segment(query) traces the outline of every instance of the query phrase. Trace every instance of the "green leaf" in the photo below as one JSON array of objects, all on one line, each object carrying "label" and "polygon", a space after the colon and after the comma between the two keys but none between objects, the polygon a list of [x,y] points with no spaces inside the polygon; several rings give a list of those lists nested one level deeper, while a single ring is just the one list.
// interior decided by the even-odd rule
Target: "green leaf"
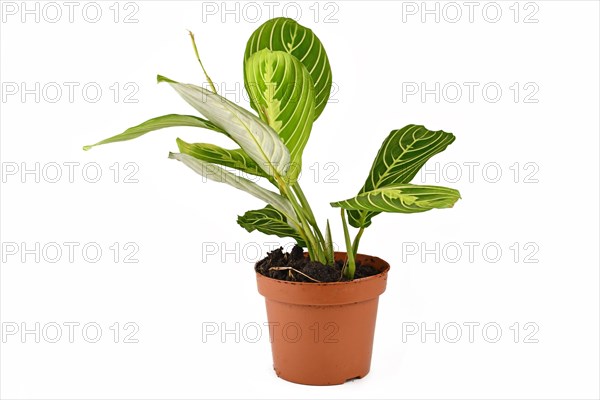
[{"label": "green leaf", "polygon": [[84,146],[83,149],[87,151],[93,147],[100,145],[117,142],[131,140],[139,137],[149,132],[165,128],[182,126],[197,127],[204,128],[223,133],[224,131],[209,121],[203,119],[195,116],[185,115],[170,114],[148,120],[134,127],[128,129],[122,133],[101,141],[95,144]]},{"label": "green leaf", "polygon": [[[244,69],[246,69],[247,60],[255,53],[263,49],[268,49],[274,51],[284,51],[294,56],[305,66],[311,77],[314,85],[316,102],[314,120],[319,117],[326,105],[329,98],[332,84],[332,74],[330,64],[325,50],[321,42],[315,34],[309,29],[288,18],[274,18],[261,25],[250,37],[247,44],[244,57]],[[256,105],[251,102],[252,108],[257,109]],[[246,88],[249,92],[247,81]]]},{"label": "green leaf", "polygon": [[222,148],[214,144],[202,143],[188,143],[178,138],[177,143],[180,152],[210,163],[216,164],[242,171],[248,174],[266,178],[271,180],[272,178],[265,173],[243,150],[239,149],[230,150]]},{"label": "green leaf", "polygon": [[347,259],[345,264],[343,270],[344,275],[351,280],[354,278],[356,267],[355,256],[352,245],[346,220],[345,209],[341,209],[341,216],[344,235],[346,247],[347,251],[346,252]]},{"label": "green leaf", "polygon": [[245,63],[245,81],[251,98],[258,107],[259,113],[264,121],[268,123],[279,135],[290,152],[293,171],[291,179],[295,180],[300,172],[302,163],[301,158],[313,125],[315,109],[315,98],[312,80],[306,68],[294,57],[285,52],[264,49],[252,55]]},{"label": "green leaf", "polygon": [[334,265],[335,261],[335,254],[329,220],[327,220],[326,228],[325,243],[325,249],[324,249],[327,262],[328,265]]},{"label": "green leaf", "polygon": [[[410,182],[416,175],[420,169],[430,158],[446,149],[455,139],[452,133],[441,131],[431,131],[420,125],[408,125],[401,129],[392,131],[384,141],[375,159],[365,183],[359,192],[359,194],[395,184],[405,184]],[[367,227],[371,224],[371,219],[379,213],[375,211],[359,211],[353,210],[348,212],[350,225],[356,228]]]},{"label": "green leaf", "polygon": [[282,238],[287,237],[294,238],[300,247],[306,247],[306,245],[298,232],[289,225],[284,214],[271,206],[268,206],[262,209],[248,211],[242,216],[238,216],[237,223],[249,232],[256,230],[268,235],[275,235]]},{"label": "green leaf", "polygon": [[194,85],[179,83],[159,75],[158,82],[168,82],[180,95],[185,100],[214,124],[225,131],[248,155],[263,171],[272,176],[285,176],[290,162],[290,155],[288,149],[274,130],[256,116],[226,99],[203,88]]},{"label": "green leaf", "polygon": [[286,198],[276,193],[266,189],[247,179],[235,175],[216,165],[204,161],[187,154],[179,153],[170,153],[169,158],[180,161],[200,175],[208,179],[218,182],[225,183],[250,194],[270,204],[286,216],[291,222],[297,222],[293,219],[294,213],[292,205]]},{"label": "green leaf", "polygon": [[384,187],[363,193],[353,198],[346,200],[330,203],[334,207],[339,207],[349,210],[380,212],[411,213],[415,213],[427,211],[436,208],[451,208],[460,197],[460,193],[454,189],[437,186],[416,185],[408,184],[398,184]]}]

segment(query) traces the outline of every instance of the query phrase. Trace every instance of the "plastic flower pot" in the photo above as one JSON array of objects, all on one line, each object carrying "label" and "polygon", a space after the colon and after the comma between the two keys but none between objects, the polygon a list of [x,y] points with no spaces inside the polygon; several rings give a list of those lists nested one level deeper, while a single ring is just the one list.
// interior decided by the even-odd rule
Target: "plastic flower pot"
[{"label": "plastic flower pot", "polygon": [[[273,279],[257,273],[258,292],[265,297],[274,367],[277,376],[291,382],[310,385],[332,385],[341,384],[349,380],[366,376],[370,370],[371,360],[379,297],[385,291],[389,264],[380,258],[359,254],[355,258],[362,263],[370,265],[381,272],[377,275],[345,282],[323,283],[292,282]],[[345,260],[346,252],[335,252],[335,260]]]}]

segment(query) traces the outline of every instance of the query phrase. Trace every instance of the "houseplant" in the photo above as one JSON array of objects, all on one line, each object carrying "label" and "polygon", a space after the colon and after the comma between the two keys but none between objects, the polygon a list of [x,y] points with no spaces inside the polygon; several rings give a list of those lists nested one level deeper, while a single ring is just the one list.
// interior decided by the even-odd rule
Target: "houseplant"
[{"label": "houseplant", "polygon": [[[292,238],[299,244],[289,255],[276,250],[256,264],[258,289],[265,297],[270,325],[283,327],[279,333],[271,329],[271,336],[275,370],[280,377],[294,382],[325,385],[343,383],[348,379],[365,376],[369,371],[378,297],[384,291],[389,265],[380,258],[358,254],[360,239],[373,218],[381,212],[414,213],[453,206],[460,196],[457,190],[436,186],[413,185],[409,183],[428,159],[445,149],[455,138],[451,133],[427,130],[424,126],[412,125],[392,131],[382,144],[364,184],[355,197],[331,203],[333,207],[340,208],[346,252],[335,253],[329,222],[321,229],[298,180],[302,165],[302,154],[314,124],[325,108],[331,90],[332,76],[328,58],[322,43],[312,31],[289,19],[275,18],[261,25],[249,38],[244,56],[244,82],[257,115],[219,96],[199,57],[194,37],[190,32],[195,53],[211,90],[194,85],[181,83],[159,75],[158,82],[165,82],[204,117],[171,114],[151,119],[120,134],[83,148],[87,150],[97,145],[134,139],[152,131],[169,127],[190,126],[213,130],[230,138],[238,147],[230,150],[208,143],[189,143],[177,138],[179,153],[170,153],[169,157],[179,161],[206,178],[231,185],[264,201],[267,205],[262,209],[249,211],[238,217],[238,224],[247,230]],[[270,190],[239,174],[255,175],[275,189]],[[357,229],[357,234],[351,239],[348,224]],[[291,338],[290,327],[297,333]]]}]

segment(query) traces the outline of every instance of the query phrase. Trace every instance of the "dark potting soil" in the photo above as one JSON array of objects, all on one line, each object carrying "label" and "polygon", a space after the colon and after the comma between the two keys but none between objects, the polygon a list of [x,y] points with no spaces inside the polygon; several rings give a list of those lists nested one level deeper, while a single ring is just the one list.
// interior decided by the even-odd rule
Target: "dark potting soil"
[{"label": "dark potting soil", "polygon": [[[279,280],[303,282],[336,282],[349,280],[342,273],[344,261],[336,261],[335,266],[326,266],[319,262],[310,260],[309,258],[304,256],[304,250],[300,247],[296,245],[291,252],[284,253],[281,247],[268,253],[267,257],[256,263],[255,270],[262,275]],[[362,278],[378,274],[380,272],[373,267],[368,265],[362,265],[359,261],[356,262],[355,279]]]}]

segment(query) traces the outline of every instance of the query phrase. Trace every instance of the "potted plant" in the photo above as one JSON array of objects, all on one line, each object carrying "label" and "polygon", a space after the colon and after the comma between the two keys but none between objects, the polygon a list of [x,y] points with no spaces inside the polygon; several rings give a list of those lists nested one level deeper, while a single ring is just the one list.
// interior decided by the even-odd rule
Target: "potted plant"
[{"label": "potted plant", "polygon": [[[282,378],[293,382],[317,385],[339,384],[353,378],[364,377],[369,371],[379,294],[384,293],[389,266],[387,262],[358,252],[361,237],[378,213],[414,213],[453,206],[460,197],[458,190],[436,186],[416,185],[409,183],[428,159],[443,150],[456,139],[453,134],[442,131],[431,131],[420,125],[409,125],[391,132],[382,144],[364,184],[356,196],[330,204],[340,210],[346,252],[335,252],[329,222],[321,229],[298,180],[302,165],[302,155],[313,126],[327,104],[332,82],[329,60],[321,42],[313,32],[290,19],[274,18],[261,25],[250,37],[244,55],[244,80],[255,114],[219,96],[200,59],[194,38],[190,32],[194,50],[211,89],[178,82],[159,75],[158,82],[165,82],[204,117],[171,114],[152,119],[84,149],[103,144],[134,139],[152,131],[168,127],[189,126],[213,130],[230,138],[238,146],[230,150],[208,143],[189,143],[177,138],[179,153],[170,153],[169,157],[179,161],[206,178],[233,186],[265,201],[266,208],[246,212],[236,220],[244,229],[293,239],[298,243],[291,252],[273,251],[255,265],[258,289],[266,299],[275,371]],[[261,177],[270,190],[238,173]],[[348,224],[357,229],[357,234],[351,239]]]}]

